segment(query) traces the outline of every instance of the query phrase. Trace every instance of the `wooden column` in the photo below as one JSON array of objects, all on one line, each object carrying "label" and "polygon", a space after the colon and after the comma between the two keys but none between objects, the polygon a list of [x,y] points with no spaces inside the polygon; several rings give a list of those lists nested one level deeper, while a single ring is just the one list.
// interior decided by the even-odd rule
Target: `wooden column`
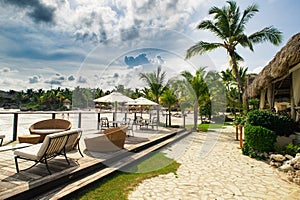
[{"label": "wooden column", "polygon": [[240,132],[240,148],[242,148],[243,144],[243,139],[242,134],[243,130],[243,126],[239,126]]},{"label": "wooden column", "polygon": [[264,109],[265,103],[265,99],[266,91],[264,88],[262,91],[261,89],[260,100],[260,107],[259,107],[261,110]]},{"label": "wooden column", "polygon": [[291,79],[290,87],[291,85],[290,92],[291,106],[291,117],[293,120],[294,122],[296,119],[295,104],[294,94],[293,89],[293,79]]}]

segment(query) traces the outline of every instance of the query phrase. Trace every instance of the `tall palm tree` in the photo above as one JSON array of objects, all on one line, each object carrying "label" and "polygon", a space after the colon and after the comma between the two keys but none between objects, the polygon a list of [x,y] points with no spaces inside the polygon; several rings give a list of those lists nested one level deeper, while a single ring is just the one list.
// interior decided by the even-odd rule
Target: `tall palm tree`
[{"label": "tall palm tree", "polygon": [[[159,104],[159,99],[162,94],[163,94],[167,87],[168,83],[165,84],[166,72],[164,71],[162,72],[161,66],[158,66],[156,72],[142,73],[139,74],[139,78],[143,80],[149,86],[151,94],[154,96],[155,102]],[[157,105],[157,117],[159,123],[160,121],[159,112],[159,108]]]},{"label": "tall palm tree", "polygon": [[225,49],[229,55],[232,63],[232,67],[233,71],[238,83],[238,87],[243,94],[244,90],[241,78],[238,72],[238,61],[242,60],[242,57],[237,53],[236,48],[239,44],[243,47],[247,47],[253,52],[253,44],[261,43],[266,41],[270,42],[275,45],[279,45],[282,40],[282,33],[277,29],[272,26],[266,27],[261,30],[250,35],[249,36],[245,34],[246,23],[259,11],[257,5],[253,4],[249,6],[241,13],[239,8],[236,4],[236,1],[227,1],[228,5],[220,8],[214,6],[209,9],[209,14],[214,16],[214,20],[203,20],[197,27],[198,29],[207,30],[212,32],[224,42],[207,42],[201,41],[191,47],[187,50],[186,59],[188,59],[197,54],[202,54],[216,49],[221,47]]},{"label": "tall palm tree", "polygon": [[169,114],[168,118],[169,116],[169,125],[171,128],[171,107],[175,105],[177,102],[177,97],[173,91],[169,88],[167,88],[163,94],[161,98],[161,102],[164,103],[162,104],[168,107]]},{"label": "tall palm tree", "polygon": [[149,86],[150,90],[154,97],[156,103],[159,103],[159,99],[161,95],[162,95],[166,88],[167,84],[165,84],[166,72],[164,71],[162,72],[161,66],[158,66],[157,70],[156,72],[142,73],[139,74],[140,79],[141,79]]},{"label": "tall palm tree", "polygon": [[208,89],[204,79],[205,73],[205,67],[200,67],[200,68],[196,70],[196,73],[194,77],[189,71],[183,71],[181,74],[186,80],[190,86],[193,91],[190,91],[194,93],[196,100],[195,99],[194,114],[194,129],[198,128],[197,127],[198,115],[199,111],[202,112],[202,107],[207,103]]}]

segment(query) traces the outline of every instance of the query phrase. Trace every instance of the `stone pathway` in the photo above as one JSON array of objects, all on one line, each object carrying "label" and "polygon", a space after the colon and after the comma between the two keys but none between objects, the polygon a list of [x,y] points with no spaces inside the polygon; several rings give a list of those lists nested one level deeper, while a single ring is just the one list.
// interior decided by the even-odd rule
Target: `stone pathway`
[{"label": "stone pathway", "polygon": [[[175,154],[172,150],[166,155],[170,155],[181,164],[176,174],[161,175],[157,177],[143,181],[129,196],[129,200],[155,199],[160,200],[164,199],[168,200],[183,199],[191,200],[208,199],[208,200],[215,199],[237,199],[242,200],[251,199],[255,200],[260,199],[284,199],[288,200],[295,199],[300,199],[300,186],[287,181],[284,174],[280,173],[264,162],[255,160],[243,155],[238,147],[240,142],[234,140],[235,134],[231,127],[218,132],[196,133],[192,133],[189,139],[185,139],[182,144],[174,145]],[[179,151],[176,157],[176,151]]]}]

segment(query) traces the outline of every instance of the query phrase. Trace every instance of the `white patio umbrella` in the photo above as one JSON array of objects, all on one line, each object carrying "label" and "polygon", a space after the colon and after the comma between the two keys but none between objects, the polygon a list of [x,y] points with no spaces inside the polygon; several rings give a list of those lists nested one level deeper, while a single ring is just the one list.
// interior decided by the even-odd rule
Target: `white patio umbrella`
[{"label": "white patio umbrella", "polygon": [[125,104],[128,105],[150,105],[148,106],[153,105],[151,106],[155,105],[159,105],[157,103],[147,99],[143,97],[140,97],[132,101],[129,101]]},{"label": "white patio umbrella", "polygon": [[[130,105],[134,106],[132,105],[138,106],[136,105],[144,106],[142,105],[147,106],[155,106],[160,104],[157,104],[157,103],[143,97],[140,97],[132,101],[127,102],[126,105]],[[136,117],[136,112],[135,114],[135,119]],[[151,112],[150,114],[150,119],[151,117]],[[142,115],[142,111],[141,109],[141,113]]]},{"label": "white patio umbrella", "polygon": [[118,92],[113,92],[108,95],[92,100],[95,102],[114,102],[115,104],[115,111],[114,120],[116,119],[117,103],[123,103],[131,101],[133,101],[133,99]]}]

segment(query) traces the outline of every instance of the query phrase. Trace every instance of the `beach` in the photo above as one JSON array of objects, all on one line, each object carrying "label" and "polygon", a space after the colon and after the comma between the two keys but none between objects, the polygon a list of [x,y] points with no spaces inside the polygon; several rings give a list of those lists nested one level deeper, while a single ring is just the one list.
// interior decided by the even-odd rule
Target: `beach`
[{"label": "beach", "polygon": [[[18,113],[18,119],[17,136],[29,134],[29,129],[30,125],[38,121],[52,118],[52,114],[49,112],[37,112],[38,114],[31,112],[21,112],[17,109],[0,109],[0,134],[5,136],[4,143],[12,141],[13,135],[13,129],[14,113]],[[82,110],[81,119],[81,127],[84,131],[95,130],[99,127],[97,127],[98,114],[97,110],[93,109],[87,110]],[[62,119],[70,120],[72,124],[72,128],[78,128],[79,122],[79,113],[78,115],[79,110],[74,111],[74,113],[70,112],[69,114],[65,113],[61,113],[55,114],[55,118]],[[183,117],[172,117],[172,125],[176,125],[183,126]],[[113,118],[113,112],[100,112],[100,117],[106,117],[110,120],[114,119]],[[117,112],[117,121],[121,122],[125,116],[125,112]],[[186,118],[186,124],[193,124],[193,114],[188,114]],[[166,121],[166,115],[160,114],[160,121],[165,124]],[[127,118],[134,119],[134,113],[127,113]],[[147,113],[143,113],[142,116],[145,119],[149,119],[150,115]],[[142,114],[140,113],[135,114],[139,116]]]}]

